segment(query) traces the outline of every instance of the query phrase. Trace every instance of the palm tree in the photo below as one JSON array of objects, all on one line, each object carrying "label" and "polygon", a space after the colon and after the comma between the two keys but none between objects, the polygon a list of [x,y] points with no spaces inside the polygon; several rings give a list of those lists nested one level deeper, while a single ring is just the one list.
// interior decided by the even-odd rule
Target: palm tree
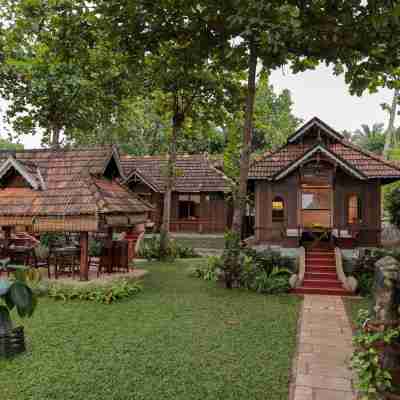
[{"label": "palm tree", "polygon": [[357,129],[352,136],[353,143],[366,150],[380,155],[383,153],[385,141],[384,123],[374,123],[371,127],[366,124],[362,124],[361,129]]}]

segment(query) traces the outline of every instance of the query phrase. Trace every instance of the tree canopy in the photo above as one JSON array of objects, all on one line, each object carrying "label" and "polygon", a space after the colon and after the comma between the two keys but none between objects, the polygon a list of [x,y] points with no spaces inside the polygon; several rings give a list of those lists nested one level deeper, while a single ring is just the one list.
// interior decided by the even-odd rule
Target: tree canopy
[{"label": "tree canopy", "polygon": [[38,128],[43,131],[45,144],[59,145],[62,133],[67,137],[73,129],[88,131],[100,123],[111,119],[121,98],[125,96],[128,88],[126,72],[122,68],[125,55],[121,52],[114,52],[110,57],[112,45],[99,28],[98,16],[85,0],[66,0],[53,2],[38,0],[24,0],[18,1],[6,0],[1,3],[1,45],[3,60],[0,70],[0,94],[10,103],[7,112],[7,120],[16,132],[22,134],[34,134]]}]

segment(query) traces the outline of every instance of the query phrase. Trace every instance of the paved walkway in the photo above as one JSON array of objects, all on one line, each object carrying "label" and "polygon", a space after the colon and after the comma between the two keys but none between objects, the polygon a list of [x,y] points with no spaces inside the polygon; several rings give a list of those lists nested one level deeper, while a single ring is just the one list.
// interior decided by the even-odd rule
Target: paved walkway
[{"label": "paved walkway", "polygon": [[342,299],[336,296],[305,295],[303,305],[295,373],[295,379],[292,400],[353,400],[357,397],[352,393],[351,372],[348,368],[349,361],[352,352],[351,337],[351,328],[347,317]]}]

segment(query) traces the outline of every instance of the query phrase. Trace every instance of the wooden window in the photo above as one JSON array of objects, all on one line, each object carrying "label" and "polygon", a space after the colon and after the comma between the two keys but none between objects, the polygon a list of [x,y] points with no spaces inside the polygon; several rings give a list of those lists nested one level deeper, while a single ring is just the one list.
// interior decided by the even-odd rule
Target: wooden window
[{"label": "wooden window", "polygon": [[200,195],[194,194],[180,194],[178,200],[178,213],[179,219],[195,219],[199,218],[200,210]]},{"label": "wooden window", "polygon": [[348,223],[351,224],[357,224],[362,222],[362,209],[360,197],[354,194],[348,197]]},{"label": "wooden window", "polygon": [[301,195],[301,222],[303,226],[310,227],[320,225],[326,227],[331,226],[332,191],[330,188],[322,187],[310,187],[306,185],[303,185]]},{"label": "wooden window", "polygon": [[275,222],[283,222],[285,217],[284,202],[282,198],[280,197],[275,197],[272,202],[272,221]]}]

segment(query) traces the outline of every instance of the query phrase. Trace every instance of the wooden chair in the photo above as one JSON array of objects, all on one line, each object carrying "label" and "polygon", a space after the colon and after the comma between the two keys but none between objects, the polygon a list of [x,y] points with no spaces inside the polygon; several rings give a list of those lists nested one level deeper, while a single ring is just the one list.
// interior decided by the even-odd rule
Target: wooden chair
[{"label": "wooden chair", "polygon": [[113,271],[113,244],[111,241],[107,241],[103,243],[101,250],[98,266],[97,272],[97,276],[101,276],[99,275],[103,272],[110,273]]},{"label": "wooden chair", "polygon": [[39,249],[39,247],[35,247],[33,254],[33,267],[37,269],[42,268],[43,268],[47,269],[47,273],[49,280],[51,277],[51,269],[50,271],[51,263],[51,255],[49,251],[45,253],[42,253]]},{"label": "wooden chair", "polygon": [[124,240],[118,240],[120,241],[115,241],[113,244],[113,268],[121,272],[129,272],[129,264],[128,245],[128,241]]},{"label": "wooden chair", "polygon": [[26,266],[31,266],[34,262],[34,249],[30,247],[20,246],[9,247],[9,256],[11,260],[11,264],[21,265]]},{"label": "wooden chair", "polygon": [[76,272],[79,276],[80,264],[80,258],[79,254],[75,253],[65,253],[59,252],[61,253],[56,253],[54,261],[54,271],[55,279],[58,279],[59,274],[64,274],[62,273],[70,274],[74,279]]}]

